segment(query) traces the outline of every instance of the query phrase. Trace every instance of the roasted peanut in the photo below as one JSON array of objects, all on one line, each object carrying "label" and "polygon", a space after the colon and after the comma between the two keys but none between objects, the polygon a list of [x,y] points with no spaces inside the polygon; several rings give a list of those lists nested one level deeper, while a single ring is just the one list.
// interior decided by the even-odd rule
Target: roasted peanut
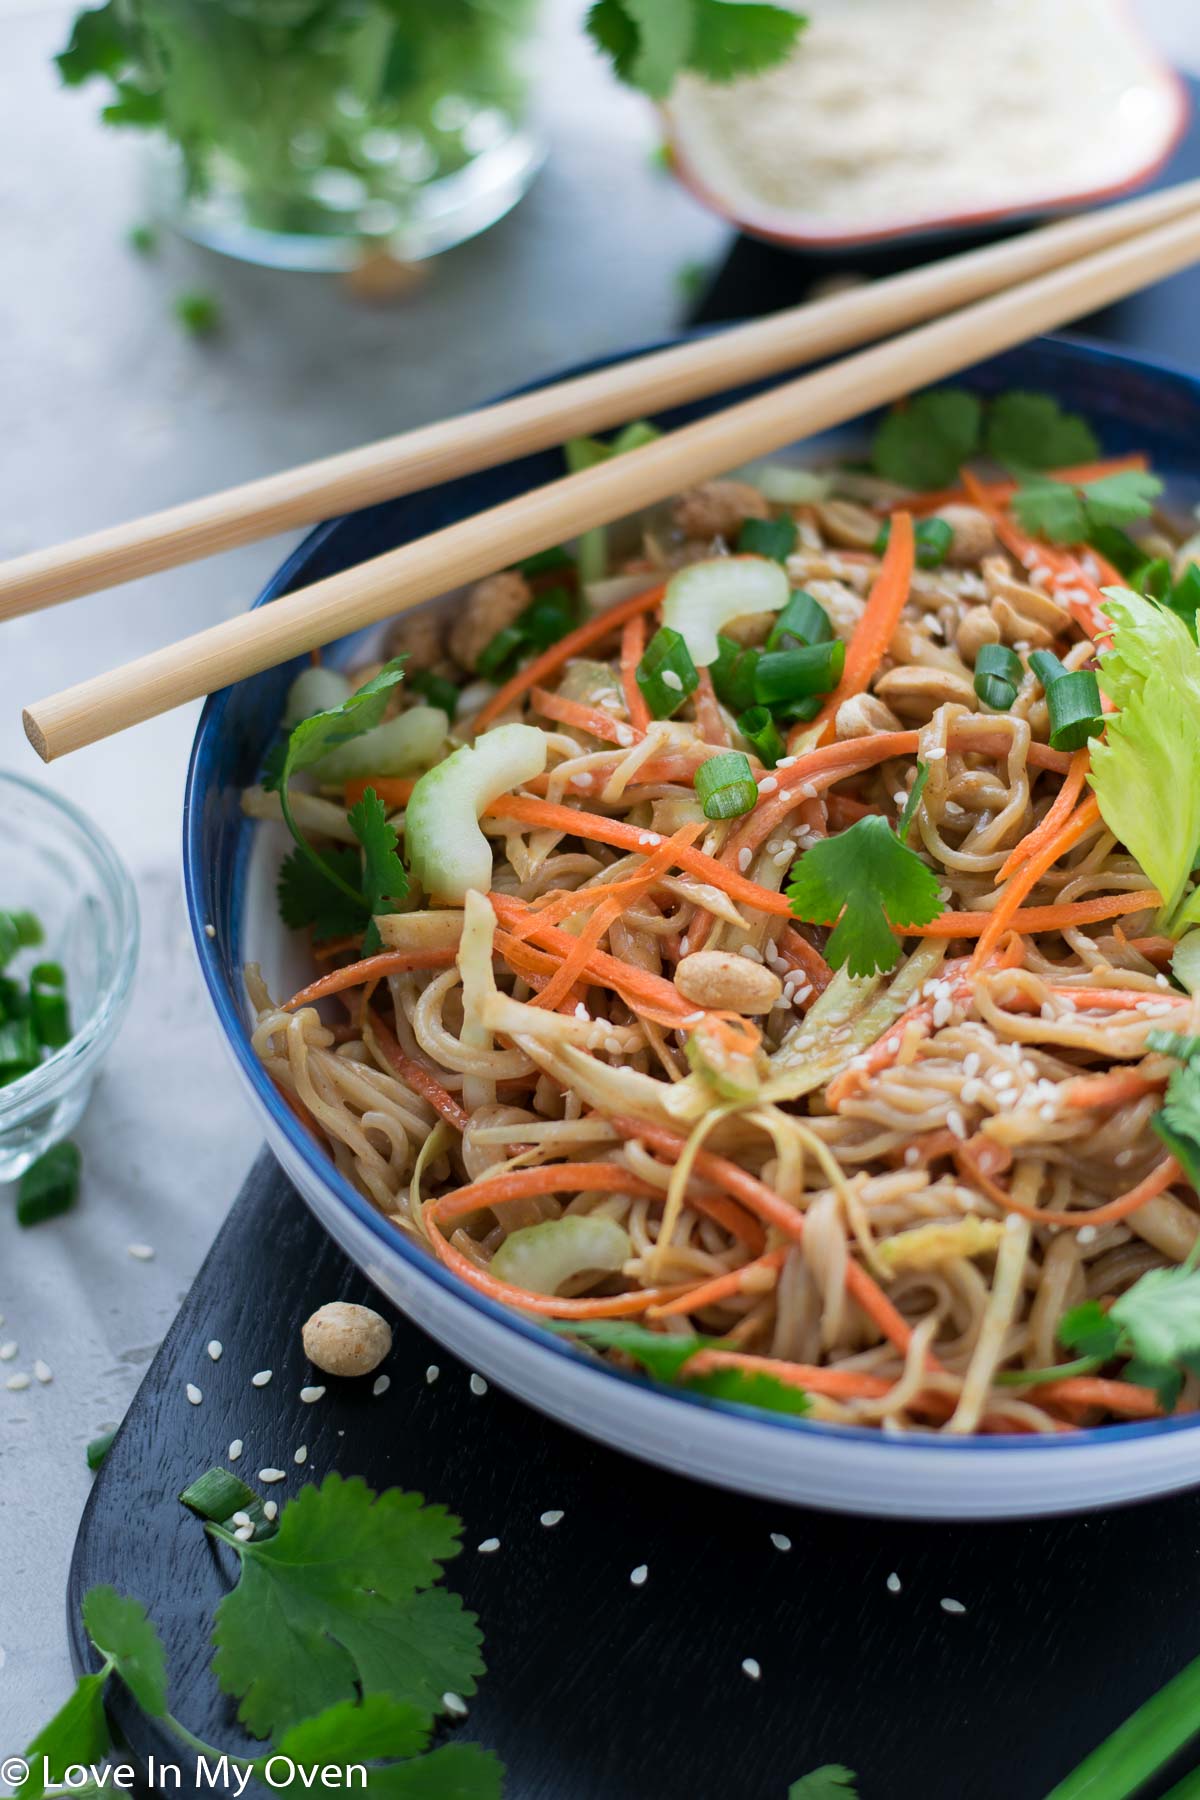
[{"label": "roasted peanut", "polygon": [[328,1373],[340,1376],[356,1376],[372,1373],[389,1353],[392,1343],[392,1331],[386,1320],[372,1309],[348,1302],[336,1301],[321,1306],[302,1326],[302,1341],[305,1354],[315,1366]]},{"label": "roasted peanut", "polygon": [[935,515],[951,527],[953,535],[946,559],[950,564],[961,567],[974,565],[995,550],[997,541],[992,523],[983,512],[974,507],[965,505],[950,505],[943,508]]},{"label": "roasted peanut", "polygon": [[903,665],[888,672],[875,683],[875,692],[903,719],[923,723],[929,720],[938,707],[948,702],[956,702],[973,710],[977,707],[972,681],[948,670],[914,665]]},{"label": "roasted peanut", "polygon": [[732,480],[718,480],[685,491],[675,502],[672,511],[673,522],[686,539],[734,538],[747,518],[764,519],[769,516],[769,506],[762,494],[750,484]]},{"label": "roasted peanut", "polygon": [[430,670],[443,658],[441,622],[431,609],[423,609],[400,618],[390,630],[387,641],[388,658],[403,654],[408,657],[408,672]]},{"label": "roasted peanut", "polygon": [[685,999],[704,1009],[732,1011],[744,1014],[755,1014],[769,1011],[782,994],[782,982],[774,972],[747,957],[723,951],[699,951],[680,959],[675,972],[675,985]]},{"label": "roasted peanut", "polygon": [[878,515],[850,501],[842,500],[830,500],[816,503],[814,508],[820,528],[827,540],[841,547],[863,550],[872,550],[879,537],[882,521]]},{"label": "roasted peanut", "polygon": [[512,624],[531,599],[531,591],[525,577],[515,571],[506,571],[484,578],[470,590],[450,633],[449,648],[456,661],[469,670],[474,670],[478,657],[497,632]]},{"label": "roasted peanut", "polygon": [[870,736],[878,732],[890,732],[902,729],[900,720],[880,698],[867,693],[860,693],[847,699],[838,707],[835,719],[835,733],[838,741]]},{"label": "roasted peanut", "polygon": [[957,650],[967,664],[973,666],[980,650],[986,644],[994,644],[1000,642],[1000,628],[993,616],[990,606],[981,605],[967,609],[960,622],[955,639]]}]

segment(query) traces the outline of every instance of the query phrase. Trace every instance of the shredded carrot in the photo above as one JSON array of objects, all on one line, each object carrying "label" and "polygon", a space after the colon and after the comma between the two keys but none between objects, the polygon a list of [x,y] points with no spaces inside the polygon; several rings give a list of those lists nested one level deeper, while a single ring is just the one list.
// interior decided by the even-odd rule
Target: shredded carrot
[{"label": "shredded carrot", "polygon": [[[1032,907],[1015,911],[1007,922],[1008,929],[1027,935],[1102,921],[1160,907],[1162,903],[1158,890],[1148,889],[1132,893],[1099,896],[1092,900]],[[980,936],[995,917],[995,911],[946,912],[927,925],[904,927],[901,936],[954,938]]]},{"label": "shredded carrot", "polygon": [[793,927],[783,933],[777,943],[777,953],[787,968],[801,971],[812,988],[815,997],[823,993],[833,979],[833,971],[822,955],[803,935],[797,928]]},{"label": "shredded carrot", "polygon": [[782,1267],[788,1253],[787,1249],[778,1249],[766,1253],[741,1267],[718,1276],[659,1308],[654,1309],[657,1317],[675,1316],[695,1312],[750,1291],[745,1284],[745,1278],[754,1272],[767,1270],[776,1271]]},{"label": "shredded carrot", "polygon": [[1010,877],[1019,865],[1038,853],[1056,834],[1071,814],[1082,791],[1090,760],[1090,754],[1086,746],[1073,754],[1070,769],[1052,805],[1038,825],[1019,841],[995,876],[995,881],[998,885]]},{"label": "shredded carrot", "polygon": [[[984,483],[972,475],[971,480],[972,492],[964,485],[920,494],[908,503],[914,512],[921,515],[940,510],[944,506],[972,501],[980,506],[980,495],[990,508],[1006,506],[1018,489],[1015,481]],[[1054,480],[1081,485],[1110,475],[1131,470],[1145,470],[1148,465],[1146,456],[1140,453],[1045,471]]]},{"label": "shredded carrot", "polygon": [[1096,1208],[1071,1211],[1043,1210],[1017,1201],[1007,1189],[983,1170],[969,1145],[960,1143],[954,1155],[964,1173],[978,1185],[985,1194],[1008,1212],[1015,1212],[1037,1223],[1066,1228],[1099,1227],[1118,1222],[1167,1189],[1181,1176],[1180,1166],[1173,1157],[1168,1156],[1158,1163],[1142,1181],[1126,1193]]},{"label": "shredded carrot", "polygon": [[627,748],[644,734],[619,721],[609,712],[540,687],[534,687],[530,693],[530,703],[533,709],[542,716],[571,727],[604,742],[620,747]]},{"label": "shredded carrot", "polygon": [[428,1102],[441,1118],[462,1134],[469,1122],[469,1115],[462,1106],[422,1064],[407,1056],[390,1029],[377,1013],[372,1013],[369,1020],[370,1031],[384,1055],[403,1083]]},{"label": "shredded carrot", "polygon": [[1149,1005],[1163,1006],[1172,1004],[1182,1007],[1190,1005],[1190,997],[1181,994],[1164,995],[1161,990],[1126,989],[1070,985],[1065,983],[1049,983],[1048,992],[1073,1000],[1084,1010],[1130,1010]]},{"label": "shredded carrot", "polygon": [[620,641],[619,670],[623,693],[630,723],[639,734],[643,735],[651,720],[650,709],[635,677],[646,646],[646,624],[644,612],[640,612],[625,621]]},{"label": "shredded carrot", "polygon": [[1167,1075],[1148,1076],[1139,1068],[1116,1068],[1101,1074],[1073,1078],[1061,1083],[1056,1092],[1056,1103],[1073,1109],[1115,1108],[1161,1089],[1166,1085]]},{"label": "shredded carrot", "polygon": [[[702,1149],[695,1154],[694,1171],[730,1193],[765,1222],[775,1226],[793,1241],[799,1241],[804,1231],[804,1217],[765,1184],[727,1158]],[[846,1262],[845,1283],[848,1292],[883,1334],[900,1349],[907,1349],[912,1329],[880,1288],[872,1275],[852,1258]],[[628,1117],[613,1116],[608,1121],[624,1138],[637,1139],[659,1152],[677,1158],[686,1146],[686,1138],[670,1129]],[[931,1352],[928,1363],[931,1368],[940,1367]]]},{"label": "shredded carrot", "polygon": [[598,614],[562,638],[513,675],[481,709],[474,721],[474,732],[480,733],[532,686],[541,684],[572,658],[622,627],[629,618],[651,611],[661,602],[666,585],[660,583]]},{"label": "shredded carrot", "polygon": [[562,1298],[536,1293],[502,1281],[480,1267],[446,1240],[434,1220],[427,1220],[427,1228],[431,1244],[437,1257],[468,1285],[496,1302],[547,1317],[569,1319],[614,1318],[634,1316],[685,1291],[682,1284],[593,1298]]},{"label": "shredded carrot", "polygon": [[647,1184],[622,1165],[610,1161],[554,1163],[489,1175],[430,1202],[424,1217],[447,1223],[508,1202],[536,1195],[599,1191],[625,1193],[644,1198],[661,1198],[660,1191]]},{"label": "shredded carrot", "polygon": [[1038,1392],[1038,1402],[1061,1403],[1074,1407],[1096,1407],[1131,1418],[1150,1418],[1163,1415],[1161,1404],[1155,1391],[1124,1381],[1093,1376],[1075,1376],[1041,1386]]},{"label": "shredded carrot", "polygon": [[354,779],[346,783],[344,789],[345,804],[348,808],[358,803],[367,789],[372,787],[382,803],[391,810],[406,806],[416,785],[415,779],[396,777],[368,777]]},{"label": "shredded carrot", "polygon": [[[594,949],[587,960],[587,976],[597,984],[614,989],[640,1014],[670,1028],[677,1027],[696,1010],[679,993],[671,981]],[[575,948],[577,941],[571,934],[551,925],[538,923],[528,931],[530,938],[562,960]],[[494,892],[487,896],[500,923],[507,930],[527,925],[531,910],[521,901]]]},{"label": "shredded carrot", "polygon": [[988,515],[1001,542],[1027,571],[1041,567],[1047,571],[1051,588],[1063,602],[1075,623],[1092,641],[1111,635],[1111,626],[1103,615],[1104,598],[1100,590],[1075,557],[1061,547],[1048,545],[1023,533],[1004,508],[991,501],[985,488],[969,470],[964,470],[962,480],[971,500]]},{"label": "shredded carrot", "polygon": [[788,742],[796,741],[812,729],[819,729],[824,738],[830,734],[838,708],[847,699],[866,690],[887,652],[907,601],[915,564],[915,539],[911,514],[902,510],[892,514],[889,539],[880,570],[848,648],[842,678],[812,723],[796,725]]},{"label": "shredded carrot", "polygon": [[1054,863],[1093,829],[1100,821],[1098,804],[1094,795],[1089,795],[1067,821],[1046,837],[1037,849],[1024,860],[1016,873],[1010,877],[992,913],[991,921],[980,937],[973,956],[973,966],[978,969],[1011,924],[1020,904]]},{"label": "shredded carrot", "polygon": [[299,1007],[395,973],[417,970],[448,967],[455,961],[454,949],[434,950],[399,952],[382,952],[333,971],[302,989],[283,1004],[283,1010],[292,1011]]}]

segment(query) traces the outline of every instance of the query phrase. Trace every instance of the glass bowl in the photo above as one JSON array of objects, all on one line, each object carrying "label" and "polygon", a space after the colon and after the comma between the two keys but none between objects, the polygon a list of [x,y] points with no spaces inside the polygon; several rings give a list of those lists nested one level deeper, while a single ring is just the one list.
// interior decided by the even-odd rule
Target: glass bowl
[{"label": "glass bowl", "polygon": [[[0,907],[34,912],[46,934],[35,958],[59,962],[65,971],[73,1036],[41,1065],[0,1090],[0,1182],[14,1181],[52,1144],[68,1135],[80,1118],[89,1098],[99,1063],[115,1037],[128,1006],[138,950],[139,928],[137,902],[131,879],[109,842],[79,810],[48,788],[21,776],[0,770],[0,817],[3,821],[5,845],[0,886]],[[30,953],[23,952],[13,966],[20,977]]]}]

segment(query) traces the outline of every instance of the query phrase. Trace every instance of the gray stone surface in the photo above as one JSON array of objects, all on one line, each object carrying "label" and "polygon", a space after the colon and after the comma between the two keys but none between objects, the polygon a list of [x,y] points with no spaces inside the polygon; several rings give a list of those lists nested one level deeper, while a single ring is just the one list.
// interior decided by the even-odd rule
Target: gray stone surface
[{"label": "gray stone surface", "polygon": [[[0,557],[461,408],[538,372],[665,333],[678,321],[680,267],[717,255],[724,229],[649,165],[654,120],[638,100],[617,91],[575,31],[576,0],[553,8],[542,102],[552,159],[524,205],[488,235],[440,260],[423,290],[401,306],[364,310],[330,280],[252,270],[170,240],[153,262],[129,253],[123,235],[141,213],[135,143],[96,125],[93,95],[58,93],[48,59],[65,35],[64,8],[0,0]],[[41,772],[18,723],[20,704],[242,608],[288,547],[276,541],[0,627],[0,766],[37,774],[81,803],[110,833],[137,876],[144,943],[133,1009],[79,1135],[87,1159],[84,1198],[75,1216],[18,1235],[8,1194],[0,1195],[0,1338],[20,1345],[4,1374],[46,1360],[54,1382],[0,1395],[0,1757],[21,1747],[65,1695],[69,1676],[62,1621],[62,1592],[76,1521],[88,1488],[84,1444],[122,1414],[252,1157],[258,1137],[210,1021],[186,935],[179,876],[180,791],[197,708],[189,708]],[[170,297],[189,286],[219,295],[227,327],[212,344],[190,343],[170,320]],[[1146,0],[1154,25],[1180,56],[1196,52],[1200,37],[1191,0]],[[149,1263],[128,1256],[133,1241],[155,1246]]]}]

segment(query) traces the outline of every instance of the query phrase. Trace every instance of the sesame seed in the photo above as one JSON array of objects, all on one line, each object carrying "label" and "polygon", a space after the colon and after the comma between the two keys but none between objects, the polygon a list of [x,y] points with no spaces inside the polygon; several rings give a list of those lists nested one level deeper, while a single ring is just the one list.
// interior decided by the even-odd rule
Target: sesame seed
[{"label": "sesame seed", "polygon": [[645,1585],[648,1577],[648,1565],[642,1564],[635,1567],[630,1573],[629,1580],[631,1585],[638,1587]]},{"label": "sesame seed", "polygon": [[758,793],[763,796],[769,795],[775,793],[778,789],[778,781],[774,776],[769,776],[758,782],[757,787]]},{"label": "sesame seed", "polygon": [[248,1514],[243,1510],[238,1510],[231,1515],[233,1524],[239,1527],[250,1525],[253,1523]]},{"label": "sesame seed", "polygon": [[1057,1116],[1057,1108],[1051,1103],[1048,1102],[1041,1105],[1038,1110],[1039,1117],[1042,1121],[1047,1123],[1054,1122]]},{"label": "sesame seed", "polygon": [[7,1390],[15,1392],[26,1390],[30,1385],[30,1378],[27,1374],[18,1372],[9,1377],[5,1383]]},{"label": "sesame seed", "polygon": [[902,1585],[900,1577],[897,1573],[893,1572],[888,1575],[886,1583],[888,1591],[894,1594],[899,1593]]},{"label": "sesame seed", "polygon": [[324,1396],[326,1389],[324,1385],[302,1387],[299,1392],[299,1397],[303,1404],[314,1404]]},{"label": "sesame seed", "polygon": [[962,816],[965,810],[959,803],[947,800],[945,803],[944,809],[947,815],[955,817]]},{"label": "sesame seed", "polygon": [[448,1691],[442,1695],[442,1705],[445,1711],[453,1716],[461,1718],[467,1716],[468,1708],[464,1700],[456,1692]]},{"label": "sesame seed", "polygon": [[373,1385],[372,1392],[376,1398],[384,1394],[390,1386],[390,1377],[386,1374],[381,1374],[376,1379]]},{"label": "sesame seed", "polygon": [[563,1510],[553,1509],[543,1512],[540,1516],[540,1524],[546,1528],[552,1528],[558,1525],[564,1516]]},{"label": "sesame seed", "polygon": [[0,1361],[9,1361],[14,1359],[18,1351],[18,1343],[15,1341],[9,1341],[0,1346]]},{"label": "sesame seed", "polygon": [[737,865],[740,872],[745,873],[749,868],[753,860],[753,855],[752,850],[748,847],[744,847],[738,852]]},{"label": "sesame seed", "polygon": [[679,950],[681,958],[687,956],[690,950],[690,943],[688,935],[683,935],[680,940]]},{"label": "sesame seed", "polygon": [[587,789],[591,787],[593,779],[591,774],[587,772],[579,772],[571,776],[571,784],[580,789]]},{"label": "sesame seed", "polygon": [[664,685],[677,692],[682,692],[682,680],[680,676],[675,670],[669,668],[661,671],[661,678]]},{"label": "sesame seed", "polygon": [[146,1244],[132,1243],[127,1246],[127,1253],[133,1259],[141,1261],[148,1261],[153,1259],[155,1255],[154,1248]]},{"label": "sesame seed", "polygon": [[944,747],[936,746],[925,751],[924,755],[927,762],[932,762],[944,760],[946,756],[946,750]]},{"label": "sesame seed", "polygon": [[477,1396],[484,1396],[488,1391],[488,1383],[479,1373],[472,1373],[469,1382],[470,1391]]},{"label": "sesame seed", "polygon": [[254,1526],[249,1522],[240,1526],[235,1530],[234,1535],[235,1539],[244,1542],[250,1541],[254,1535]]},{"label": "sesame seed", "polygon": [[306,1444],[301,1444],[294,1453],[293,1458],[293,1462],[297,1465],[302,1465],[307,1462],[308,1454],[308,1449]]},{"label": "sesame seed", "polygon": [[1169,989],[1169,982],[1166,976],[1159,972],[1155,977],[1155,981],[1157,986],[1164,989]]},{"label": "sesame seed", "polygon": [[1160,1002],[1154,1002],[1145,1005],[1143,1010],[1147,1016],[1158,1017],[1164,1016],[1174,1011],[1174,1004],[1168,1000]]},{"label": "sesame seed", "polygon": [[223,1351],[223,1345],[219,1340],[213,1339],[207,1345],[207,1353],[211,1359],[215,1362],[219,1360]]},{"label": "sesame seed", "polygon": [[743,1659],[741,1666],[743,1672],[752,1680],[756,1681],[761,1678],[761,1666],[756,1658],[748,1657]]},{"label": "sesame seed", "polygon": [[784,1534],[776,1532],[770,1534],[770,1541],[776,1550],[785,1553],[791,1550],[792,1544],[791,1539]]},{"label": "sesame seed", "polygon": [[907,1167],[915,1167],[920,1163],[921,1157],[921,1152],[919,1147],[915,1145],[911,1145],[904,1151],[904,1161]]},{"label": "sesame seed", "polygon": [[961,1114],[957,1109],[951,1109],[947,1115],[947,1127],[955,1137],[961,1140],[965,1140],[967,1136],[965,1124]]},{"label": "sesame seed", "polygon": [[263,1508],[263,1512],[265,1519],[269,1522],[274,1522],[278,1514],[278,1504],[272,1500],[264,1503]]},{"label": "sesame seed", "polygon": [[895,805],[902,810],[907,803],[909,795],[906,789],[900,789],[894,793],[893,798]]},{"label": "sesame seed", "polygon": [[1009,1069],[1001,1068],[992,1072],[989,1077],[990,1082],[994,1089],[1001,1091],[1013,1085],[1015,1081],[1015,1074]]},{"label": "sesame seed", "polygon": [[942,1610],[953,1615],[964,1615],[967,1609],[964,1604],[954,1598],[942,1598],[939,1603]]},{"label": "sesame seed", "polygon": [[779,759],[776,765],[777,769],[783,769],[793,767],[799,758],[792,756],[786,756],[783,758]]},{"label": "sesame seed", "polygon": [[232,1440],[228,1448],[227,1456],[229,1461],[236,1461],[241,1457],[244,1447],[243,1440],[239,1438]]},{"label": "sesame seed", "polygon": [[271,1381],[273,1373],[272,1369],[265,1369],[257,1372],[251,1377],[252,1385],[258,1388],[264,1387]]},{"label": "sesame seed", "polygon": [[705,1016],[702,1010],[697,1011],[684,1016],[680,1022],[684,1027],[693,1026],[702,1022]]},{"label": "sesame seed", "polygon": [[1098,1234],[1097,1227],[1090,1225],[1084,1225],[1076,1233],[1077,1242],[1082,1245],[1090,1244],[1095,1240]]},{"label": "sesame seed", "polygon": [[286,1479],[286,1471],[271,1467],[267,1467],[259,1470],[258,1479],[265,1484],[277,1483]]},{"label": "sesame seed", "polygon": [[201,1404],[203,1397],[202,1392],[199,1387],[194,1384],[189,1382],[186,1386],[186,1396],[188,1400],[192,1405],[197,1406]]},{"label": "sesame seed", "polygon": [[894,1056],[898,1054],[900,1050],[900,1040],[898,1036],[894,1036],[887,1041],[885,1048],[888,1054]]},{"label": "sesame seed", "polygon": [[490,1537],[480,1542],[478,1546],[479,1553],[484,1554],[494,1554],[500,1547],[500,1539],[497,1537]]},{"label": "sesame seed", "polygon": [[33,1373],[38,1382],[42,1384],[50,1383],[53,1378],[52,1371],[43,1359],[36,1359],[33,1365]]},{"label": "sesame seed", "polygon": [[634,733],[631,727],[625,724],[619,724],[616,729],[616,737],[618,746],[628,748],[634,743]]},{"label": "sesame seed", "polygon": [[969,1105],[976,1103],[979,1099],[983,1091],[982,1085],[978,1079],[968,1078],[962,1084],[960,1091],[960,1099],[964,1104]]},{"label": "sesame seed", "polygon": [[431,1385],[436,1382],[440,1374],[440,1370],[438,1365],[432,1364],[427,1367],[425,1374],[426,1385]]}]

